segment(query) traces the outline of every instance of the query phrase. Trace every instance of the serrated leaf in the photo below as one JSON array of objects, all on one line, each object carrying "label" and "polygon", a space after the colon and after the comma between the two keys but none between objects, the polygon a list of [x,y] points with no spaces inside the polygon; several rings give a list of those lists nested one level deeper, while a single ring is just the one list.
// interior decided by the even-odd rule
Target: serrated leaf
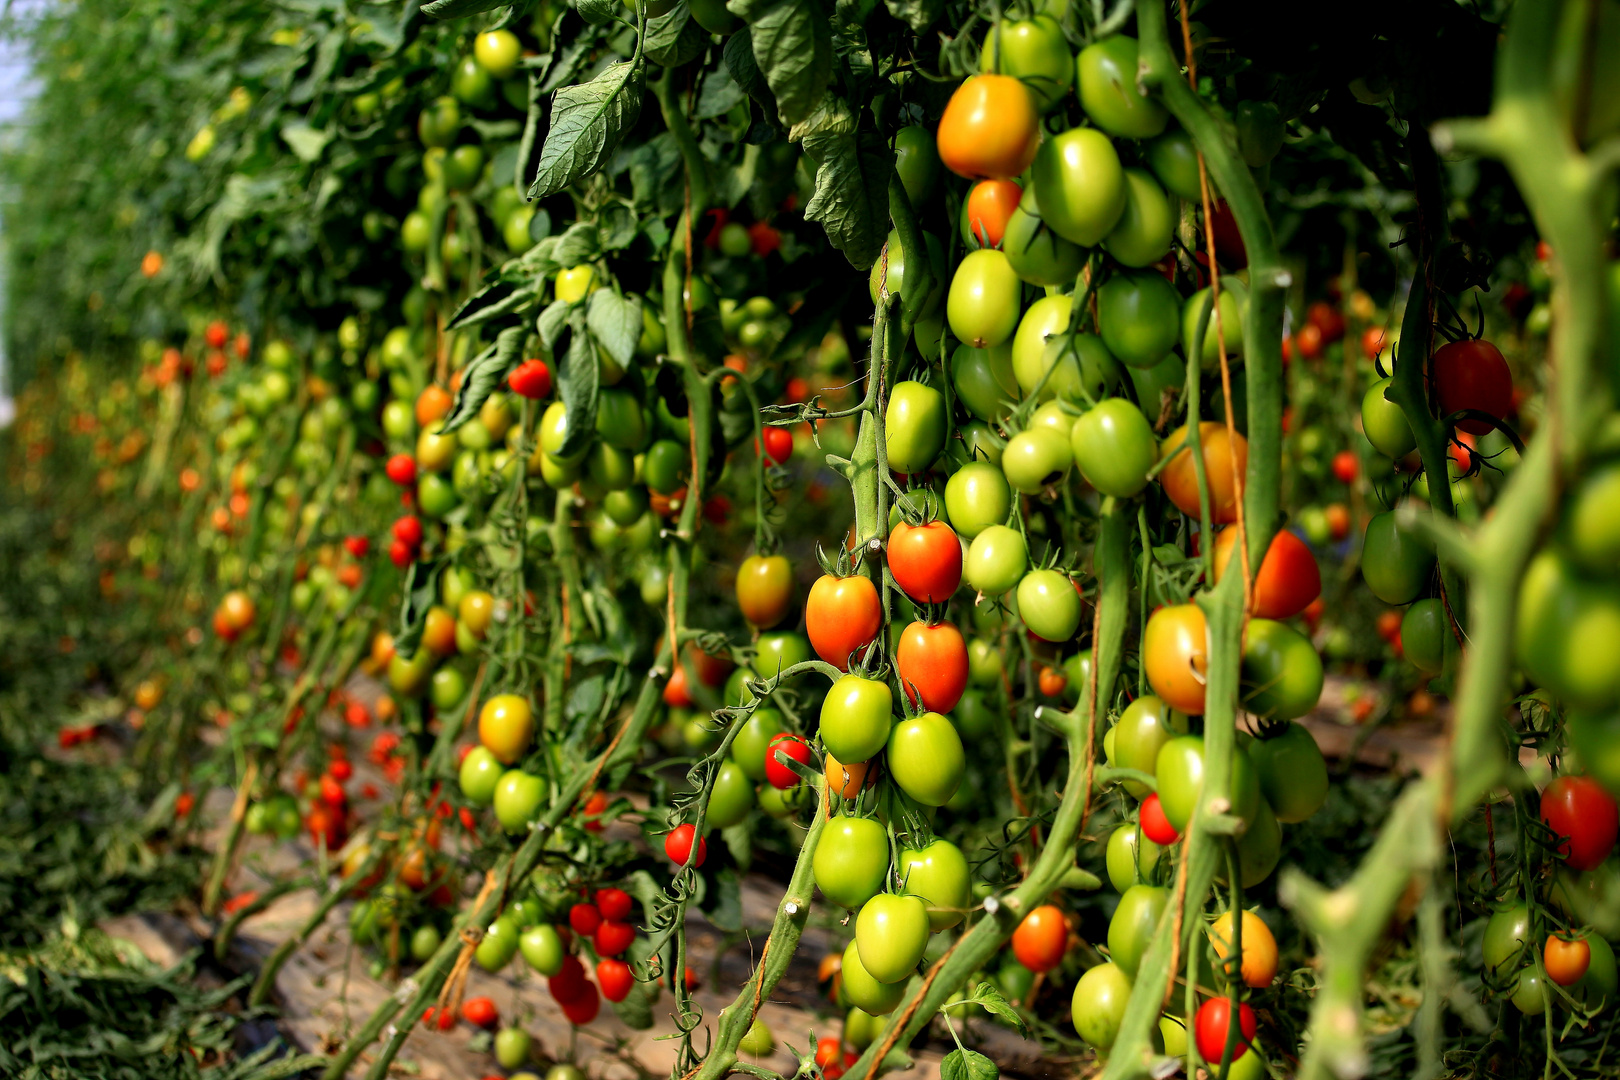
[{"label": "serrated leaf", "polygon": [[547,352],[554,352],[557,343],[568,324],[568,316],[574,305],[568,301],[555,299],[541,314],[537,322],[537,329]]},{"label": "serrated leaf", "polygon": [[498,335],[496,342],[477,356],[467,366],[452,409],[444,421],[441,432],[448,435],[476,416],[489,396],[498,388],[518,362],[525,330],[521,327],[508,327]]},{"label": "serrated leaf", "polygon": [[600,289],[591,295],[588,306],[587,325],[593,338],[619,365],[627,367],[631,364],[642,329],[642,319],[639,299],[623,297],[611,289]]},{"label": "serrated leaf", "polygon": [[559,392],[566,409],[566,435],[555,457],[567,458],[585,448],[594,436],[599,385],[599,369],[582,308],[577,307],[570,313],[569,324],[571,333],[568,351],[559,355],[557,379]]},{"label": "serrated leaf", "polygon": [[833,56],[830,18],[816,0],[729,0],[727,8],[748,23],[754,61],[776,100],[778,116],[785,127],[806,119],[821,101],[831,78]]},{"label": "serrated leaf", "polygon": [[574,0],[573,6],[578,14],[591,26],[604,26],[617,19],[619,6],[617,0]]},{"label": "serrated leaf", "polygon": [[939,18],[944,8],[943,0],[886,0],[886,5],[890,14],[895,18],[909,25],[914,32],[921,33]]},{"label": "serrated leaf", "polygon": [[993,1062],[985,1056],[974,1051],[958,1048],[947,1055],[941,1063],[940,1070],[941,1080],[998,1080],[999,1071]]},{"label": "serrated leaf", "polygon": [[844,102],[829,94],[815,117],[794,129],[802,139],[805,151],[817,164],[816,190],[805,209],[805,218],[821,222],[831,242],[857,270],[868,270],[873,265],[888,235],[888,188],[893,169],[893,154],[876,132],[859,129]]},{"label": "serrated leaf", "polygon": [[421,12],[430,18],[442,20],[458,18],[480,13],[509,5],[512,0],[433,0],[420,8]]},{"label": "serrated leaf", "polygon": [[511,282],[496,280],[469,298],[459,307],[445,327],[446,331],[462,329],[519,311],[534,299],[535,294],[532,288],[519,286]]},{"label": "serrated leaf", "polygon": [[1023,1018],[1006,1000],[996,987],[987,980],[977,984],[972,1000],[987,1010],[1007,1021],[1022,1035],[1028,1037],[1028,1030]]},{"label": "serrated leaf", "polygon": [[777,113],[776,103],[767,81],[759,68],[754,55],[750,29],[745,27],[730,35],[724,46],[723,57],[726,68],[740,88],[771,116]]},{"label": "serrated leaf", "polygon": [[420,642],[428,610],[435,604],[438,595],[437,580],[443,564],[441,560],[425,561],[419,560],[410,564],[403,586],[398,630],[394,635],[396,653],[403,657],[413,656]]},{"label": "serrated leaf", "polygon": [[603,167],[622,136],[639,118],[644,86],[644,66],[640,61],[615,62],[590,82],[561,88],[553,97],[549,128],[541,152],[536,176],[527,193],[530,200],[547,197]]}]

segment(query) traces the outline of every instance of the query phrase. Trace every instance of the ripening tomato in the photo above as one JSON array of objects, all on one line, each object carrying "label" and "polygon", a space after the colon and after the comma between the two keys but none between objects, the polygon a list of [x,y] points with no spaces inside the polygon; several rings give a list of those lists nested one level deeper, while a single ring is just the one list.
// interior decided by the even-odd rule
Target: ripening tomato
[{"label": "ripening tomato", "polygon": [[921,621],[913,621],[902,633],[894,653],[897,674],[909,700],[932,712],[948,712],[955,707],[967,685],[968,660],[965,642],[959,630],[949,622],[931,626]]},{"label": "ripening tomato", "polygon": [[1208,666],[1208,637],[1204,613],[1195,603],[1162,608],[1152,614],[1143,633],[1142,652],[1147,678],[1156,695],[1172,708],[1188,714],[1202,714],[1204,710],[1204,676]]},{"label": "ripening tomato", "polygon": [[1555,934],[1548,937],[1543,954],[1543,964],[1548,976],[1554,983],[1565,987],[1572,986],[1583,978],[1591,965],[1592,949],[1587,939],[1567,937]]},{"label": "ripening tomato", "polygon": [[1206,1061],[1218,1063],[1223,1059],[1227,1042],[1234,1026],[1240,1031],[1232,1053],[1233,1060],[1243,1057],[1255,1036],[1257,1027],[1254,1011],[1247,1003],[1239,1003],[1235,1025],[1231,1012],[1231,1001],[1225,997],[1216,997],[1205,1000],[1196,1014],[1195,1031],[1199,1052]]},{"label": "ripening tomato", "polygon": [[[1513,403],[1512,375],[1505,359],[1495,345],[1482,340],[1463,340],[1446,344],[1436,351],[1432,359],[1431,368],[1441,412],[1448,416],[1462,410],[1477,410],[1501,420],[1511,411]],[[1458,429],[1476,435],[1488,434],[1494,429],[1489,422],[1475,419],[1464,419],[1457,422]]]},{"label": "ripening tomato", "polygon": [[509,693],[492,696],[481,708],[479,718],[479,742],[504,764],[512,765],[523,756],[532,740],[534,728],[531,707],[526,699],[518,695]]},{"label": "ripening tomato", "polygon": [[819,657],[842,671],[847,670],[852,656],[876,639],[882,624],[881,602],[876,588],[870,579],[859,575],[841,578],[824,574],[811,588],[806,604],[805,623],[810,642]]},{"label": "ripening tomato", "polygon": [[1066,917],[1056,905],[1047,904],[1035,908],[1026,915],[1012,935],[1011,946],[1017,960],[1030,970],[1038,973],[1053,970],[1060,964],[1067,948],[1069,929]]},{"label": "ripening tomato", "polygon": [[1007,225],[1022,196],[1022,187],[1014,180],[997,179],[981,181],[974,185],[966,202],[966,210],[970,231],[982,247],[1001,247]]},{"label": "ripening tomato", "polygon": [[940,120],[935,138],[940,158],[950,170],[969,179],[1016,177],[1028,168],[1040,143],[1039,116],[1033,96],[1021,80],[1008,75],[982,74],[969,77],[955,90]]},{"label": "ripening tomato", "polygon": [[1132,988],[1131,978],[1115,963],[1103,963],[1087,970],[1076,984],[1071,999],[1071,1011],[1075,1030],[1084,1041],[1105,1054],[1116,1041]]},{"label": "ripening tomato", "polygon": [[[1206,421],[1199,424],[1199,436],[1209,494],[1211,520],[1215,525],[1235,522],[1247,466],[1248,448],[1245,436],[1234,432],[1229,434],[1224,424]],[[1199,494],[1196,466],[1187,443],[1186,424],[1166,436],[1161,448],[1161,460],[1170,459],[1158,476],[1166,494],[1183,513],[1195,518],[1200,515]]]},{"label": "ripening tomato", "polygon": [[914,602],[943,603],[953,595],[962,581],[962,545],[955,532],[944,521],[933,521],[920,526],[911,526],[903,521],[891,531],[887,548],[888,564],[897,584]]},{"label": "ripening tomato", "polygon": [[1558,853],[1570,868],[1576,870],[1591,870],[1602,864],[1614,848],[1620,829],[1620,811],[1614,798],[1589,776],[1564,775],[1554,779],[1541,793],[1541,821],[1559,838]]},{"label": "ripening tomato", "polygon": [[744,617],[751,625],[763,629],[773,626],[786,616],[791,606],[793,590],[792,568],[785,556],[777,555],[764,556],[756,554],[744,559],[738,570],[735,589],[739,607]]},{"label": "ripening tomato", "polygon": [[1252,988],[1264,988],[1270,986],[1276,975],[1278,967],[1278,948],[1275,938],[1266,923],[1252,911],[1242,912],[1241,942],[1234,943],[1234,921],[1232,912],[1228,911],[1219,916],[1209,928],[1209,940],[1217,961],[1225,965],[1236,947],[1241,949],[1240,973],[1244,983]]},{"label": "ripening tomato", "polygon": [[1027,86],[1040,112],[1049,112],[1066,97],[1075,77],[1075,64],[1066,39],[1057,19],[1050,14],[1041,13],[1028,20],[1003,19],[991,27],[981,49],[979,68],[981,72],[996,72],[1017,78]]},{"label": "ripening tomato", "polygon": [[[1308,545],[1291,531],[1282,530],[1275,535],[1257,572],[1253,574],[1253,600],[1250,613],[1266,619],[1285,619],[1302,612],[1321,592],[1320,570]],[[1214,553],[1215,583],[1219,582],[1226,571],[1237,541],[1237,529],[1229,527],[1217,532]]]},{"label": "ripening tomato", "polygon": [[1098,244],[1116,227],[1125,211],[1126,195],[1124,173],[1118,154],[1108,136],[1093,128],[1074,128],[1044,140],[1034,158],[1032,175],[1045,223],[1065,239],[1087,248]]},{"label": "ripening tomato", "polygon": [[[706,840],[696,836],[695,827],[689,823],[676,826],[665,838],[664,848],[667,857],[678,866],[685,866],[689,859],[694,867],[701,867],[706,859]],[[693,855],[694,839],[696,844],[696,855]]]},{"label": "ripening tomato", "polygon": [[948,719],[936,712],[928,712],[895,725],[891,731],[887,751],[887,765],[892,778],[905,794],[924,806],[941,806],[950,801],[960,785],[965,767],[965,755],[959,734]]}]

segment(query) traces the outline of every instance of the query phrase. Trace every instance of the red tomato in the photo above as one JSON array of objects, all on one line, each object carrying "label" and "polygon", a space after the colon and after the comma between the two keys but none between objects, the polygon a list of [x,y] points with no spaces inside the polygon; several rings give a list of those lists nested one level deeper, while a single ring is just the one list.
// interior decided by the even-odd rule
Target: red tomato
[{"label": "red tomato", "polygon": [[697,846],[696,858],[692,860],[694,867],[701,867],[706,859],[706,840],[695,836],[695,827],[689,823],[679,825],[666,836],[664,847],[667,857],[679,866],[684,866],[692,855],[692,848],[695,838]]},{"label": "red tomato", "polygon": [[1386,340],[1386,331],[1380,327],[1368,327],[1363,333],[1361,339],[1362,352],[1366,359],[1371,360],[1375,359],[1384,348]]},{"label": "red tomato", "polygon": [[1541,797],[1541,820],[1562,840],[1557,850],[1570,868],[1579,871],[1594,869],[1602,863],[1613,849],[1620,830],[1620,811],[1614,799],[1592,777],[1567,775],[1555,778],[1543,791]]},{"label": "red tomato", "polygon": [[783,464],[790,458],[793,447],[793,439],[790,431],[782,427],[771,426],[763,429],[763,442],[766,455],[775,463],[779,465]]},{"label": "red tomato", "polygon": [[691,708],[695,703],[689,688],[685,665],[681,663],[676,663],[662,692],[662,698],[665,704],[673,708]]},{"label": "red tomato", "polygon": [[635,937],[635,929],[630,923],[604,920],[597,928],[594,934],[594,945],[598,954],[604,956],[618,956],[625,952],[633,942]]},{"label": "red tomato", "polygon": [[1473,448],[1476,444],[1476,436],[1464,431],[1459,431],[1456,440],[1448,444],[1448,453],[1452,460],[1463,473],[1469,472],[1473,466]]},{"label": "red tomato", "polygon": [[985,246],[1000,247],[1009,219],[1021,200],[1022,190],[1017,181],[1005,179],[994,179],[977,182],[970,191],[967,203],[967,211],[971,233]]},{"label": "red tomato", "polygon": [[1335,306],[1324,301],[1319,301],[1310,305],[1307,312],[1307,321],[1321,332],[1323,344],[1330,344],[1341,340],[1344,336],[1346,328],[1346,321],[1341,311]]},{"label": "red tomato", "polygon": [[796,735],[784,733],[775,736],[768,745],[764,766],[766,779],[775,788],[785,790],[797,786],[800,782],[800,776],[788,766],[778,761],[778,753],[804,764],[809,764],[812,758],[812,752],[805,740]]},{"label": "red tomato", "polygon": [[365,558],[370,548],[370,539],[363,535],[353,535],[345,538],[344,546],[351,556],[357,559]]},{"label": "red tomato", "polygon": [[1309,323],[1300,328],[1294,339],[1294,343],[1301,355],[1309,359],[1320,359],[1323,349],[1322,333],[1319,327]]},{"label": "red tomato", "polygon": [[235,895],[226,900],[222,906],[222,911],[228,915],[236,912],[253,904],[258,898],[259,894],[255,891],[246,891]]},{"label": "red tomato", "polygon": [[344,713],[345,722],[351,727],[362,728],[369,726],[371,722],[371,715],[364,704],[357,702],[351,702],[346,707]]},{"label": "red tomato", "polygon": [[1174,843],[1181,836],[1165,815],[1157,793],[1151,793],[1142,801],[1139,812],[1139,822],[1143,835],[1155,843],[1164,846]]},{"label": "red tomato", "polygon": [[1331,467],[1334,476],[1343,483],[1350,484],[1356,479],[1359,471],[1359,461],[1354,452],[1349,450],[1342,450],[1335,454],[1332,460]]},{"label": "red tomato", "polygon": [[547,397],[552,390],[552,378],[549,368],[543,359],[533,358],[524,361],[509,375],[508,382],[514,392],[525,398],[536,399]]},{"label": "red tomato", "polygon": [[586,977],[584,966],[576,955],[569,954],[564,959],[562,967],[557,974],[548,978],[548,988],[555,1000],[564,1005],[576,1000],[587,993],[587,988],[592,988]]},{"label": "red tomato", "polygon": [[805,617],[807,634],[818,656],[842,671],[847,670],[852,655],[876,639],[882,624],[882,605],[876,588],[870,579],[858,575],[842,578],[825,574],[812,586],[807,600]]},{"label": "red tomato", "polygon": [[584,826],[586,830],[598,833],[602,832],[604,827],[599,818],[608,806],[608,799],[605,793],[599,791],[593,793],[585,803],[582,810],[585,819]]},{"label": "red tomato", "polygon": [[1036,972],[1050,971],[1060,964],[1067,947],[1069,928],[1063,912],[1055,906],[1048,904],[1036,908],[1028,913],[1012,935],[1011,942],[1015,958],[1027,968]]},{"label": "red tomato", "polygon": [[411,454],[402,452],[394,455],[389,458],[385,466],[385,472],[389,479],[397,485],[404,487],[414,484],[416,480],[416,464]]},{"label": "red tomato", "polygon": [[587,1024],[594,1020],[599,1013],[600,997],[596,986],[588,981],[584,981],[580,996],[569,1002],[559,1002],[565,1017],[576,1026]]},{"label": "red tomato", "polygon": [[620,922],[627,921],[632,911],[632,899],[628,893],[620,889],[611,887],[598,890],[595,896],[595,906],[604,919]]},{"label": "red tomato", "polygon": [[402,541],[396,539],[391,542],[389,550],[389,556],[392,563],[400,569],[404,569],[416,558],[416,549]]},{"label": "red tomato", "polygon": [[766,222],[757,222],[747,228],[754,256],[762,258],[780,249],[781,243],[781,237],[780,232]]},{"label": "red tomato", "polygon": [[1376,621],[1376,628],[1379,635],[1382,639],[1393,644],[1399,639],[1403,613],[1395,609],[1387,609],[1379,614]]},{"label": "red tomato", "polygon": [[1046,697],[1056,698],[1064,692],[1068,684],[1068,677],[1060,668],[1047,666],[1040,669],[1037,680],[1039,692]]},{"label": "red tomato", "polygon": [[436,1028],[440,1031],[449,1031],[455,1026],[456,1018],[455,1013],[448,1009],[442,1011],[430,1006],[423,1014],[423,1023],[425,1027]]},{"label": "red tomato", "polygon": [[961,543],[956,533],[942,520],[914,527],[903,521],[892,530],[888,542],[888,563],[896,584],[915,602],[942,603],[947,601],[960,585],[963,565]]},{"label": "red tomato", "polygon": [[[1269,619],[1286,619],[1302,612],[1321,593],[1321,579],[1319,567],[1308,545],[1291,531],[1281,530],[1273,539],[1253,579],[1252,614]],[[1237,534],[1236,528],[1226,528],[1216,534],[1214,553],[1215,581],[1221,580],[1233,555]]]},{"label": "red tomato", "polygon": [[494,1029],[499,1024],[499,1012],[493,1000],[486,996],[465,999],[462,1006],[462,1018],[475,1026],[486,1029]]},{"label": "red tomato", "polygon": [[[1481,340],[1464,340],[1445,344],[1433,356],[1432,367],[1441,413],[1448,415],[1464,409],[1478,410],[1500,419],[1507,417],[1513,406],[1513,384],[1510,370],[1500,351],[1491,343]],[[1480,420],[1466,419],[1458,422],[1458,429],[1477,435],[1483,435],[1492,431],[1492,425]]]},{"label": "red tomato", "polygon": [[[1230,999],[1223,997],[1207,999],[1200,1007],[1196,1015],[1195,1026],[1199,1051],[1206,1061],[1218,1063],[1222,1058],[1232,1021]],[[1249,1043],[1254,1038],[1257,1026],[1253,1009],[1246,1003],[1240,1003],[1237,1020],[1240,1036],[1233,1051],[1233,1061],[1242,1056],[1249,1048]]]},{"label": "red tomato", "polygon": [[895,650],[895,662],[898,675],[908,697],[915,705],[920,697],[922,707],[932,712],[948,713],[956,706],[966,688],[968,675],[968,657],[965,643],[959,631],[950,622],[931,626],[916,620],[905,629]]},{"label": "red tomato", "polygon": [[628,996],[634,982],[631,970],[624,961],[614,958],[608,958],[599,961],[596,967],[597,981],[600,985],[602,995],[612,1002],[616,1003],[624,1001]]},{"label": "red tomato", "polygon": [[1329,528],[1331,538],[1336,541],[1344,540],[1349,534],[1351,525],[1349,510],[1343,504],[1333,503],[1324,508],[1324,512]]},{"label": "red tomato", "polygon": [[815,1055],[816,1062],[824,1071],[830,1066],[840,1062],[843,1054],[842,1041],[837,1037],[828,1036],[818,1040]]},{"label": "red tomato", "polygon": [[574,932],[582,936],[588,936],[593,935],[602,922],[602,915],[600,911],[594,904],[586,903],[576,903],[569,910],[569,923]]},{"label": "red tomato", "polygon": [[224,322],[216,320],[208,324],[205,333],[205,339],[209,347],[215,349],[222,349],[227,342],[229,335],[228,327]]}]

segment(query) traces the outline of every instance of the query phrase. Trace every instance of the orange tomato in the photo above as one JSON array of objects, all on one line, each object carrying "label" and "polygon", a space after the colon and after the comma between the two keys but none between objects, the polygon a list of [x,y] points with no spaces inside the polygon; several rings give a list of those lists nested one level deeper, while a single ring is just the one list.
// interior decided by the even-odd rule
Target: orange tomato
[{"label": "orange tomato", "polygon": [[449,392],[436,384],[429,384],[420,394],[415,404],[415,413],[418,424],[424,427],[448,414],[453,404],[453,398]]},{"label": "orange tomato", "polygon": [[[1308,545],[1291,531],[1281,530],[1273,539],[1253,579],[1251,614],[1268,619],[1285,619],[1300,613],[1321,593],[1320,570]],[[1214,553],[1214,579],[1219,583],[1233,554],[1237,537],[1236,528],[1226,528],[1216,534]]]},{"label": "orange tomato", "polygon": [[871,579],[858,575],[842,578],[824,574],[812,587],[807,600],[805,618],[807,633],[818,657],[846,672],[852,655],[873,641],[881,630],[882,614],[881,600]]},{"label": "orange tomato", "polygon": [[1543,961],[1548,977],[1560,986],[1571,986],[1584,977],[1590,965],[1591,947],[1586,939],[1568,939],[1558,935],[1550,935],[1545,945]]},{"label": "orange tomato", "polygon": [[[1211,519],[1214,524],[1227,524],[1236,520],[1238,501],[1242,495],[1241,480],[1247,468],[1247,440],[1235,431],[1230,438],[1224,424],[1207,421],[1200,424],[1199,436],[1209,492]],[[1186,514],[1196,518],[1200,513],[1196,465],[1186,444],[1186,426],[1182,424],[1165,439],[1160,457],[1170,459],[1160,473],[1159,480],[1170,500]],[[1234,459],[1239,480],[1234,484]]]},{"label": "orange tomato", "polygon": [[1203,611],[1193,603],[1160,608],[1150,616],[1143,635],[1142,650],[1148,680],[1154,692],[1172,708],[1190,714],[1202,714],[1204,710],[1204,675],[1208,667],[1207,627]]},{"label": "orange tomato", "polygon": [[1068,681],[1066,674],[1059,667],[1042,667],[1039,672],[1038,679],[1038,689],[1043,696],[1055,698],[1061,695],[1067,687]]},{"label": "orange tomato", "polygon": [[[1241,977],[1250,988],[1262,988],[1270,986],[1276,975],[1278,967],[1278,948],[1274,936],[1265,922],[1253,912],[1244,911],[1242,915],[1241,934]],[[1220,963],[1226,963],[1232,951],[1233,917],[1230,911],[1219,916],[1208,930],[1212,949]]]},{"label": "orange tomato", "polygon": [[979,74],[966,79],[953,94],[940,121],[935,138],[941,161],[954,172],[969,179],[1017,177],[1031,165],[1039,143],[1039,115],[1029,90],[1015,77],[995,74]]},{"label": "orange tomato", "polygon": [[1008,221],[1021,200],[1022,189],[1016,181],[1004,179],[983,180],[973,186],[968,197],[967,208],[970,230],[981,242],[996,248],[1001,244]]},{"label": "orange tomato", "polygon": [[447,609],[437,605],[430,608],[426,616],[421,641],[432,652],[440,656],[447,656],[455,652],[456,622],[455,616]]},{"label": "orange tomato", "polygon": [[843,798],[850,799],[856,798],[867,784],[870,766],[870,762],[851,764],[840,763],[828,752],[824,757],[824,768],[829,790]]},{"label": "orange tomato", "polygon": [[1069,928],[1063,912],[1055,906],[1048,904],[1036,908],[1028,913],[1014,932],[1011,942],[1015,957],[1021,964],[1032,971],[1041,972],[1052,970],[1058,966],[1066,952]]},{"label": "orange tomato", "polygon": [[956,706],[966,688],[968,675],[968,656],[965,643],[959,630],[949,622],[931,626],[916,620],[904,630],[895,649],[895,663],[900,682],[910,700],[931,712],[948,713]]},{"label": "orange tomato", "polygon": [[758,628],[765,629],[775,625],[786,615],[792,600],[793,586],[792,568],[787,559],[780,555],[763,556],[755,554],[745,558],[738,570],[735,591],[739,607],[746,621]]}]

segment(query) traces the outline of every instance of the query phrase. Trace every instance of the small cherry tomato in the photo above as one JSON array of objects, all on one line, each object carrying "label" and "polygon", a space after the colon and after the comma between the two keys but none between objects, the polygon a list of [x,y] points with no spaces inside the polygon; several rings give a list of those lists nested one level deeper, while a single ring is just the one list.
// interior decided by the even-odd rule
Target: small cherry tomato
[{"label": "small cherry tomato", "polygon": [[[690,823],[677,826],[666,837],[664,844],[666,856],[673,862],[680,866],[685,866],[690,858],[693,867],[701,867],[706,859],[706,840],[695,836],[696,830]],[[694,839],[696,843],[696,854],[693,858],[693,849]]]},{"label": "small cherry tomato", "polygon": [[1050,971],[1060,964],[1067,948],[1069,929],[1064,913],[1056,906],[1048,904],[1036,908],[1027,914],[1012,935],[1011,943],[1015,957],[1024,967],[1036,972]]},{"label": "small cherry tomato", "polygon": [[797,786],[800,782],[800,777],[792,768],[778,760],[778,754],[807,765],[812,759],[811,749],[804,739],[796,735],[784,733],[776,736],[768,745],[764,767],[766,780],[775,788],[784,790]]},{"label": "small cherry tomato", "polygon": [[[1206,999],[1196,1014],[1195,1029],[1199,1052],[1207,1062],[1221,1062],[1233,1022],[1230,999],[1223,997]],[[1255,1015],[1248,1003],[1240,1003],[1236,1020],[1240,1034],[1232,1053],[1233,1060],[1243,1056],[1248,1050],[1257,1028]]]},{"label": "small cherry tomato", "polygon": [[1165,814],[1157,793],[1150,793],[1142,802],[1139,813],[1140,824],[1143,835],[1155,843],[1164,846],[1174,843],[1179,839],[1180,834]]}]

